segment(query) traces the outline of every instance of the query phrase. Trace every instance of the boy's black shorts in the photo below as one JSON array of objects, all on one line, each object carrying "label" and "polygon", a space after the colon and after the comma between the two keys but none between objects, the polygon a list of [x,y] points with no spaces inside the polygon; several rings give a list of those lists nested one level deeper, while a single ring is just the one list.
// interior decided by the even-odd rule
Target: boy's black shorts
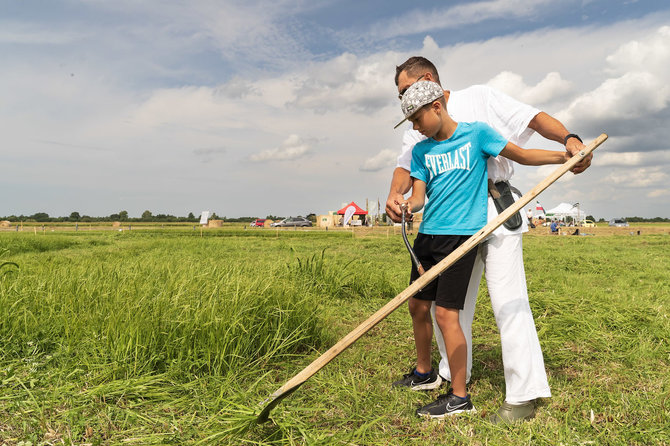
[{"label": "boy's black shorts", "polygon": [[[413,297],[422,300],[435,301],[436,305],[446,308],[463,310],[467,290],[477,253],[477,248],[471,250]],[[420,262],[426,271],[446,257],[467,240],[471,236],[457,235],[431,235],[419,233],[414,243],[414,250]],[[416,268],[412,263],[411,277],[410,284],[420,276]]]}]

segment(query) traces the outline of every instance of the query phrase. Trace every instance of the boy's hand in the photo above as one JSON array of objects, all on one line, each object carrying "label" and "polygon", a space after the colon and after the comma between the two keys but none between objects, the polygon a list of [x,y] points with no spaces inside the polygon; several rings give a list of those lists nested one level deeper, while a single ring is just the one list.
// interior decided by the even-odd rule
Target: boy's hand
[{"label": "boy's hand", "polygon": [[407,221],[412,221],[413,215],[411,211],[411,207],[410,202],[406,200],[401,203],[397,202],[396,203],[400,209],[405,215],[406,222]]}]

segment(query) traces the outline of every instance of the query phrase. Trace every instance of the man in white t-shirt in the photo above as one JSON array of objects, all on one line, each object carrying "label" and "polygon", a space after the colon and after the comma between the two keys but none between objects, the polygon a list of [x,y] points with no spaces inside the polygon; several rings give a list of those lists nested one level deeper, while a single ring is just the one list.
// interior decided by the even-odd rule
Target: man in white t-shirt
[{"label": "man in white t-shirt", "polygon": [[[460,313],[461,324],[468,343],[467,380],[470,378],[472,359],[471,328],[479,285],[484,269],[493,310],[500,333],[506,386],[506,399],[492,420],[506,422],[531,418],[535,415],[535,399],[551,396],[544,365],[544,361],[528,300],[522,253],[522,233],[528,231],[525,217],[521,219],[521,227],[511,230],[501,225],[480,247],[469,285],[464,309]],[[504,94],[486,86],[474,86],[458,91],[444,91],[448,110],[453,120],[463,122],[482,121],[489,124],[511,142],[523,147],[535,131],[547,139],[562,142],[570,154],[576,154],[584,147],[578,136],[569,133],[561,123],[544,112],[517,101]],[[394,172],[386,207],[387,214],[396,222],[400,221],[400,209],[398,205],[411,187],[410,175],[411,153],[413,146],[425,137],[408,127],[403,136],[403,148]],[[401,97],[405,90],[418,80],[427,80],[439,83],[439,76],[434,65],[424,57],[412,57],[396,68],[396,84]],[[514,172],[513,163],[504,157],[495,157],[488,160],[488,176],[494,183],[510,180]],[[451,379],[444,343],[439,330],[434,330],[441,356],[439,374],[445,379]],[[499,214],[490,195],[488,205],[488,221],[492,220]],[[590,155],[573,169],[573,173],[581,173],[591,164]]]}]

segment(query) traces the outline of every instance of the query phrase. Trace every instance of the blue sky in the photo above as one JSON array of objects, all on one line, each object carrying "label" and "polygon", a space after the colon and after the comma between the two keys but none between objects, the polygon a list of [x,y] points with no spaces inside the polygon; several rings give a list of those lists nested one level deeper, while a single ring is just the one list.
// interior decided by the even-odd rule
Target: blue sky
[{"label": "blue sky", "polygon": [[[384,203],[403,132],[392,127],[401,115],[393,83],[394,67],[412,55],[424,55],[437,63],[445,88],[455,90],[474,84],[488,84],[556,116],[587,141],[605,131],[611,137],[596,153],[593,167],[583,175],[568,175],[539,197],[546,209],[563,202],[580,202],[583,209],[599,218],[637,215],[670,217],[670,150],[665,133],[670,123],[670,7],[654,1],[548,1],[494,0],[473,2],[311,1],[29,1],[0,1],[0,126],[2,161],[0,215],[47,213],[56,217],[74,212],[102,217],[125,209],[134,217],[147,210],[178,215],[209,210],[225,216],[301,215],[338,209],[346,201]],[[518,168],[513,183],[527,191],[551,171],[552,167]],[[558,144],[533,137],[528,146],[559,149]]]}]

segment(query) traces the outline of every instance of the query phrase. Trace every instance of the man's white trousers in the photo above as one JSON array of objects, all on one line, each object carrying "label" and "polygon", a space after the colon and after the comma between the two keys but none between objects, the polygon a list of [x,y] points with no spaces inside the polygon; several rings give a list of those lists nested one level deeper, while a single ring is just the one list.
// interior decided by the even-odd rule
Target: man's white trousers
[{"label": "man's white trousers", "polygon": [[[466,379],[470,381],[472,362],[472,326],[479,284],[484,270],[494,315],[501,337],[503,366],[506,386],[506,402],[511,403],[519,403],[538,398],[551,396],[545,369],[543,357],[529,303],[523,262],[522,241],[522,234],[501,234],[490,237],[479,248],[473,271],[468,288],[464,308],[460,313],[460,322],[467,341],[468,350]],[[441,357],[439,372],[441,376],[450,380],[451,377],[443,338],[439,329],[434,321],[434,331]],[[433,322],[435,308],[433,304]]]}]

